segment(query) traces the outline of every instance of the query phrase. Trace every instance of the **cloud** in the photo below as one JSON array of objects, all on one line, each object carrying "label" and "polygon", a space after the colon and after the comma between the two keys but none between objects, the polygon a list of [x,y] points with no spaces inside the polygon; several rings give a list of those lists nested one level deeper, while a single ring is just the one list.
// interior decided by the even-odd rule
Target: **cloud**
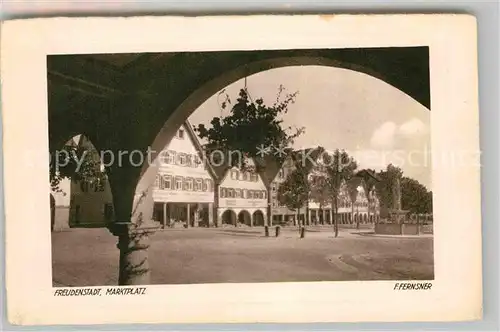
[{"label": "cloud", "polygon": [[406,136],[412,136],[421,135],[425,133],[427,128],[425,124],[420,120],[416,118],[414,118],[404,123],[399,127],[398,132],[400,134]]},{"label": "cloud", "polygon": [[386,122],[374,130],[371,139],[371,147],[373,148],[386,149],[397,148],[397,145],[405,145],[412,141],[416,143],[421,140],[422,136],[427,132],[427,126],[420,120],[416,118],[412,118],[398,126],[393,122]]},{"label": "cloud", "polygon": [[396,124],[392,122],[385,122],[373,132],[371,139],[371,146],[374,148],[393,148],[395,140],[395,136],[397,128]]}]

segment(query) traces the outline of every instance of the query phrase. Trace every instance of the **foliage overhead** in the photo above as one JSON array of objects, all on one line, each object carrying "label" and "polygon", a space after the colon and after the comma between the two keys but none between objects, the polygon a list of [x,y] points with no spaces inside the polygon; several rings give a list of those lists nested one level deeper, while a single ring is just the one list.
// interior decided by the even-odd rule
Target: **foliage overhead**
[{"label": "foliage overhead", "polygon": [[223,111],[230,107],[228,116],[215,117],[211,120],[209,129],[203,123],[194,128],[200,138],[208,140],[205,146],[207,154],[216,151],[240,151],[244,159],[238,164],[239,160],[231,158],[229,166],[243,167],[247,158],[262,157],[262,149],[267,149],[268,154],[272,154],[282,162],[287,156],[283,154],[276,154],[276,148],[289,150],[295,139],[304,132],[304,128],[283,127],[282,115],[287,113],[289,105],[294,103],[298,92],[287,94],[282,98],[285,89],[280,85],[276,100],[272,105],[266,105],[261,97],[253,100],[246,88],[240,90],[236,103],[232,104],[228,94],[220,106]]}]

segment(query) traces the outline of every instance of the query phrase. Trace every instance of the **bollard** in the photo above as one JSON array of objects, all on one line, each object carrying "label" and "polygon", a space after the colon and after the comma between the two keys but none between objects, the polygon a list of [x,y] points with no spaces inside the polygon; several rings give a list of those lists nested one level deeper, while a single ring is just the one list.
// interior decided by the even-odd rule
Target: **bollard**
[{"label": "bollard", "polygon": [[305,227],[301,227],[300,230],[300,238],[304,238],[305,236]]},{"label": "bollard", "polygon": [[269,237],[269,226],[266,225],[265,228],[265,236],[268,237]]},{"label": "bollard", "polygon": [[279,237],[280,233],[280,226],[276,226],[275,231],[275,236],[278,237]]}]

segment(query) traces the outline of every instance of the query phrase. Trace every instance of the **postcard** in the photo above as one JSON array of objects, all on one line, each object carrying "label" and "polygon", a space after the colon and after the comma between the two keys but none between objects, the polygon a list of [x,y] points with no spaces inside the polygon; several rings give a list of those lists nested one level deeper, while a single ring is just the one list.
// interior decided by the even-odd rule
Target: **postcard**
[{"label": "postcard", "polygon": [[468,14],[346,15],[281,15],[173,17],[65,17],[4,21],[2,28],[1,60],[6,228],[6,276],[8,320],[14,325],[138,323],[377,322],[478,320],[482,317],[480,167],[476,18]]}]

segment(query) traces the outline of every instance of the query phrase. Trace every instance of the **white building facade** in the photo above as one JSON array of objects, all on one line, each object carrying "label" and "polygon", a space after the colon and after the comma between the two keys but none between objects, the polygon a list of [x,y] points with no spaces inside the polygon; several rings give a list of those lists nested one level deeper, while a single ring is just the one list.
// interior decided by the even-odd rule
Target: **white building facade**
[{"label": "white building facade", "polygon": [[217,217],[220,225],[236,225],[240,224],[250,226],[265,226],[267,218],[268,194],[267,189],[260,176],[255,170],[255,166],[250,159],[249,164],[244,170],[234,167],[227,170],[220,182],[218,193]]},{"label": "white building facade", "polygon": [[211,172],[208,165],[204,162],[201,147],[189,123],[185,122],[178,130],[175,136],[159,155],[159,168],[153,192],[154,208],[153,219],[159,222],[165,227],[172,227],[176,225],[182,225],[186,227],[208,226],[213,223],[214,201],[214,176]]}]

